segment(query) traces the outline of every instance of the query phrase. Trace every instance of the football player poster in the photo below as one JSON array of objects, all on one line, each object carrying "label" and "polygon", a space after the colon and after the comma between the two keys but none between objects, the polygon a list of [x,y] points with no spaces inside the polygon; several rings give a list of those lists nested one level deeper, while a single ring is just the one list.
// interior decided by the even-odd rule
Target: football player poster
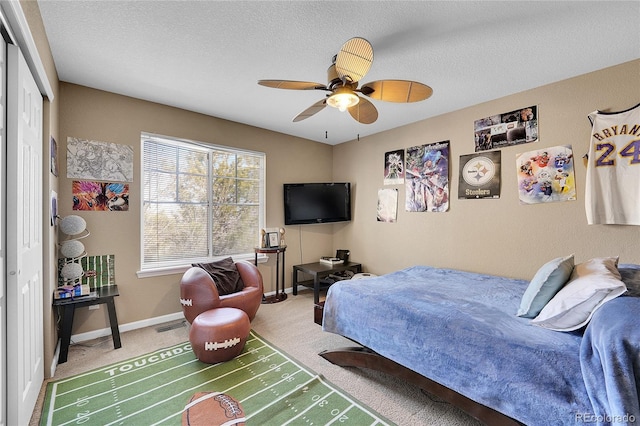
[{"label": "football player poster", "polygon": [[405,202],[406,211],[413,212],[429,211],[434,212],[444,212],[448,210],[449,204],[449,160],[450,144],[448,140],[436,143],[416,146],[407,149],[406,154],[405,178],[406,198]]},{"label": "football player poster", "polygon": [[525,108],[491,116],[474,121],[475,145],[475,152],[498,149],[503,147],[526,143],[534,142],[538,139],[537,106],[531,106]]},{"label": "football player poster", "polygon": [[500,198],[501,155],[501,151],[491,151],[480,154],[460,155],[460,165],[458,195],[458,199],[471,199],[490,198],[495,199]]},{"label": "football player poster", "polygon": [[549,202],[567,201],[576,199],[575,181],[573,164],[574,164],[571,145],[566,145],[539,149],[516,155],[519,197],[520,204],[533,204]]}]

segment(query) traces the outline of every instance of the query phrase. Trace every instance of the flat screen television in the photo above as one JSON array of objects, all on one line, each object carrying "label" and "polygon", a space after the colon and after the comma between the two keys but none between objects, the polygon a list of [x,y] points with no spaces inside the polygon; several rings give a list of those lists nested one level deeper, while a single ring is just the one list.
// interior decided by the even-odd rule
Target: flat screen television
[{"label": "flat screen television", "polygon": [[306,183],[284,184],[284,205],[285,225],[316,224],[351,221],[351,204],[350,183]]}]

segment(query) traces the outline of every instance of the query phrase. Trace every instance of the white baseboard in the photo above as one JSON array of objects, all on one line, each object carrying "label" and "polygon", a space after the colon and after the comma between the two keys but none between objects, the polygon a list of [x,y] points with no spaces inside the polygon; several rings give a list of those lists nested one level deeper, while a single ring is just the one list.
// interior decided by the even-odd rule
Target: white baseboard
[{"label": "white baseboard", "polygon": [[[181,319],[185,319],[182,311],[175,313],[161,316],[119,325],[119,329],[121,333],[138,329]],[[71,336],[72,342],[80,342],[106,336],[111,336],[111,327],[105,328],[83,333],[76,334]]]}]

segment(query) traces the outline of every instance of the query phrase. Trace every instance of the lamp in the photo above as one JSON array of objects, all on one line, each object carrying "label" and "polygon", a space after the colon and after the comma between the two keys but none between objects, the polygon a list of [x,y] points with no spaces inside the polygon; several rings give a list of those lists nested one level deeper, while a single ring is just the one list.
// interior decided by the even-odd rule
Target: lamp
[{"label": "lamp", "polygon": [[346,111],[349,108],[356,105],[359,101],[359,97],[354,93],[352,89],[348,87],[343,86],[335,89],[334,93],[326,100],[327,104],[333,107],[338,109],[342,112]]}]

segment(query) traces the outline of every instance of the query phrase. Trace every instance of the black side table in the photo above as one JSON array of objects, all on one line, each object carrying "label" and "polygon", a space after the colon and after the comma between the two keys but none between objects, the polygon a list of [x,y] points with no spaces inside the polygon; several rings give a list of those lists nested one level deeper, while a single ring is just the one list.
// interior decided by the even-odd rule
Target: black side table
[{"label": "black side table", "polygon": [[[284,274],[285,270],[285,258],[286,244],[285,246],[273,247],[269,248],[257,247],[255,249],[255,260],[254,262],[257,267],[258,263],[258,253],[276,253],[276,290],[274,295],[268,296],[263,296],[262,303],[266,304],[271,303],[277,303],[286,300],[287,296],[285,292],[285,278]],[[280,273],[280,257],[282,257],[282,269]],[[282,287],[282,292],[279,292],[280,283]]]},{"label": "black side table", "polygon": [[[319,262],[305,264],[293,266],[293,271],[292,284],[293,294],[297,296],[297,289],[298,285],[302,285],[306,287],[310,287],[314,289],[314,304],[319,304],[320,282],[321,279],[328,276],[333,273],[346,270],[351,270],[356,273],[362,273],[362,266],[360,263],[348,262],[340,264],[332,265]],[[310,275],[314,278],[310,280],[299,281],[298,276],[299,271]]]},{"label": "black side table", "polygon": [[61,315],[62,319],[61,326],[61,346],[58,361],[59,364],[67,361],[69,347],[75,310],[76,308],[102,304],[107,305],[112,337],[115,349],[121,348],[121,343],[117,318],[114,301],[114,297],[119,296],[117,285],[96,288],[96,296],[83,296],[72,298],[58,299],[54,299],[53,305],[61,307],[62,311]]}]

